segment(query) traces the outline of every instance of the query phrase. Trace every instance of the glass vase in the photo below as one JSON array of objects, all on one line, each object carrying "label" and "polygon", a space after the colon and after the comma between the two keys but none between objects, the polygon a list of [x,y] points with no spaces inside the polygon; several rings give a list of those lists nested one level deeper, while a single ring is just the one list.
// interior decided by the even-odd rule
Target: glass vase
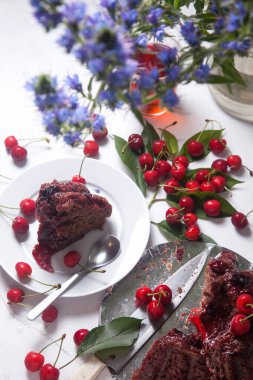
[{"label": "glass vase", "polygon": [[[243,57],[235,56],[235,67],[239,72],[245,83],[245,86],[237,84],[232,84],[231,87],[232,91],[230,92],[227,87],[227,86],[223,84],[209,85],[209,89],[215,100],[220,107],[226,112],[234,117],[244,120],[249,121],[253,121],[253,48],[251,48],[247,57]],[[216,74],[221,74],[220,69],[216,69]]]}]

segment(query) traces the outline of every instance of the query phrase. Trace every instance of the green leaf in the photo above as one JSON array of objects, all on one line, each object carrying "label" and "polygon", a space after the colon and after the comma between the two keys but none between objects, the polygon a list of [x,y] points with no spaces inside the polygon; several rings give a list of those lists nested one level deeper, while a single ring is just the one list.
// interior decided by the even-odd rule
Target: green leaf
[{"label": "green leaf", "polygon": [[142,320],[134,318],[128,317],[120,317],[113,320],[105,325],[99,326],[91,330],[88,334],[85,339],[80,346],[78,350],[77,355],[89,354],[93,354],[100,351],[114,348],[115,349],[125,347],[131,347],[138,336]]},{"label": "green leaf", "polygon": [[221,65],[222,73],[223,71],[224,75],[230,78],[235,82],[241,85],[244,85],[245,87],[245,83],[237,69],[235,67],[232,60],[230,59],[226,59]]},{"label": "green leaf", "polygon": [[[166,220],[164,220],[158,223],[156,223],[152,222],[152,224],[156,225],[161,233],[170,241],[187,240],[184,235],[186,228],[183,224],[175,225],[169,225]],[[198,241],[199,241],[207,243],[212,243],[216,244],[216,243],[213,239],[206,235],[201,233]]]},{"label": "green leaf", "polygon": [[179,199],[184,196],[190,196],[194,199],[195,205],[194,212],[199,218],[208,220],[212,219],[212,217],[208,217],[203,210],[203,205],[207,200],[214,199],[218,200],[221,204],[221,214],[217,217],[215,218],[226,217],[230,217],[236,210],[228,201],[221,196],[215,193],[209,192],[190,193],[182,191],[174,194],[167,195],[167,199],[170,204],[174,206],[176,201],[178,203]]},{"label": "green leaf", "polygon": [[176,138],[173,134],[166,130],[163,130],[162,135],[164,139],[169,152],[174,156],[178,154],[178,143]]},{"label": "green leaf", "polygon": [[[230,176],[225,173],[218,170],[215,170],[215,174],[213,175],[220,175],[226,178],[227,182],[226,186],[229,190],[230,189],[237,184],[243,183],[243,181],[240,181]],[[186,182],[191,179],[194,179],[195,174],[199,171],[205,169],[210,170],[210,171],[215,169],[209,168],[197,168],[199,169],[188,170],[186,171],[185,180]]]},{"label": "green leaf", "polygon": [[147,186],[143,178],[143,174],[140,169],[138,171],[139,165],[138,157],[129,147],[129,145],[127,145],[127,141],[122,138],[118,136],[114,135],[114,137],[115,147],[118,154],[123,163],[126,165],[133,175],[136,183],[144,195],[145,197],[146,193]]},{"label": "green leaf", "polygon": [[180,0],[174,0],[174,1],[173,5],[176,10],[178,10],[180,7]]},{"label": "green leaf", "polygon": [[231,79],[231,78],[223,76],[221,76],[213,74],[209,74],[207,81],[210,84],[219,84],[232,83],[235,81]]},{"label": "green leaf", "polygon": [[96,76],[92,76],[89,81],[87,89],[88,89],[88,93],[90,94],[92,89],[92,84],[95,77]]},{"label": "green leaf", "polygon": [[160,138],[160,137],[154,128],[151,124],[147,122],[142,132],[142,136],[144,144],[146,151],[152,154],[152,145],[155,140],[159,140]]},{"label": "green leaf", "polygon": [[[207,129],[197,133],[191,137],[187,140],[185,142],[181,148],[179,155],[186,155],[190,162],[192,162],[198,160],[206,156],[210,153],[208,146],[210,139],[213,138],[217,139],[221,138],[223,130],[207,130]],[[197,140],[203,143],[204,145],[204,152],[202,156],[200,157],[192,157],[188,154],[187,149],[187,144],[192,140]]]}]

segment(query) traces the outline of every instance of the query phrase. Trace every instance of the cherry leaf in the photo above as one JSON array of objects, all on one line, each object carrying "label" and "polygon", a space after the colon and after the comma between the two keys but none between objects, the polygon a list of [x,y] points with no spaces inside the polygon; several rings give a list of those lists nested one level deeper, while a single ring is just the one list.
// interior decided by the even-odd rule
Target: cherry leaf
[{"label": "cherry leaf", "polygon": [[[215,172],[211,177],[215,175],[218,175],[223,177],[226,178],[227,182],[226,186],[229,190],[230,189],[237,184],[243,183],[243,181],[240,181],[230,176],[225,173],[218,170],[215,170]],[[185,181],[186,182],[191,179],[194,179],[195,174],[199,171],[205,169],[209,170],[210,171],[215,169],[211,168],[202,168],[202,167],[200,168],[191,170],[187,170],[186,172],[185,179],[184,177]]]},{"label": "cherry leaf", "polygon": [[164,139],[169,152],[170,153],[174,156],[178,154],[178,143],[176,138],[173,134],[166,130],[163,130],[162,135]]},{"label": "cherry leaf", "polygon": [[[220,139],[222,135],[223,130],[205,130],[199,132],[191,137],[187,140],[185,142],[181,148],[179,155],[186,155],[190,162],[192,162],[201,159],[206,156],[210,153],[210,151],[208,147],[210,139],[214,138],[216,139]],[[198,141],[203,143],[204,145],[204,153],[200,156],[202,157],[192,157],[188,154],[187,149],[187,144],[192,140],[198,140]]]},{"label": "cherry leaf", "polygon": [[87,335],[84,340],[79,347],[77,354],[78,355],[99,353],[97,352],[102,351],[105,355],[107,349],[110,350],[114,349],[115,350],[125,347],[131,347],[135,341],[138,337],[141,324],[142,320],[140,319],[129,317],[120,317],[113,320],[106,324],[92,329]]},{"label": "cherry leaf", "polygon": [[159,140],[160,138],[160,137],[154,128],[151,124],[147,122],[144,127],[144,128],[142,132],[142,136],[145,148],[146,151],[152,154],[153,154],[152,149],[152,145],[155,140]]},{"label": "cherry leaf", "polygon": [[[186,228],[184,224],[170,225],[168,224],[166,220],[164,220],[158,223],[156,223],[152,222],[152,224],[156,225],[161,233],[170,241],[187,240],[184,235]],[[202,233],[201,233],[199,238],[197,241],[216,244],[216,242],[210,237]]]},{"label": "cherry leaf", "polygon": [[133,152],[127,144],[127,141],[122,138],[118,136],[114,135],[115,148],[122,162],[126,165],[133,175],[134,177],[135,182],[142,192],[145,197],[146,193],[147,186],[143,178],[143,173],[138,169],[139,167],[138,155]]}]

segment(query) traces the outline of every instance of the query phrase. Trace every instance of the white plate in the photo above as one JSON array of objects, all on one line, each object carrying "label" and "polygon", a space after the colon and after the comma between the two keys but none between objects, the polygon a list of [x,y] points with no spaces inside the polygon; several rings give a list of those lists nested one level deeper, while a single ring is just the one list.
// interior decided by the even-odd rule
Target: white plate
[{"label": "white plate", "polygon": [[[82,173],[87,182],[87,186],[92,193],[98,194],[106,197],[112,206],[112,216],[106,220],[102,230],[91,231],[82,239],[52,256],[52,262],[55,272],[51,273],[42,270],[35,261],[32,255],[32,250],[37,241],[38,222],[34,221],[30,224],[29,233],[23,240],[13,233],[11,226],[11,220],[1,215],[0,220],[1,237],[0,241],[1,253],[1,266],[13,278],[19,282],[15,269],[15,264],[19,261],[24,261],[30,264],[33,270],[32,276],[41,281],[52,284],[61,283],[66,280],[78,270],[66,268],[63,263],[64,254],[72,249],[78,250],[82,256],[81,264],[86,262],[92,244],[107,233],[114,235],[119,238],[121,245],[121,251],[119,257],[112,263],[105,267],[106,273],[91,273],[87,275],[64,294],[63,297],[74,297],[88,295],[104,290],[120,280],[129,273],[139,260],[146,246],[149,236],[150,227],[149,212],[143,195],[131,179],[123,173],[97,160],[87,158],[84,163]],[[43,163],[28,170],[11,182],[0,198],[0,204],[8,206],[17,207],[23,198],[37,198],[41,184],[49,182],[55,179],[59,181],[70,181],[73,175],[78,174],[81,162],[80,158],[65,158]],[[26,288],[41,292],[46,290],[45,286],[31,280],[22,282]],[[12,211],[11,216],[14,217],[18,215],[17,211]]]}]

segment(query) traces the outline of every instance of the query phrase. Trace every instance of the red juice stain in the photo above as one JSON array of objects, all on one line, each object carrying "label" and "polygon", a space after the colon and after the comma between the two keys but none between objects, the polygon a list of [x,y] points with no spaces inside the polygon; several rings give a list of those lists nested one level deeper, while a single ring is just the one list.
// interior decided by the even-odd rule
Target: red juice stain
[{"label": "red juice stain", "polygon": [[177,248],[176,252],[175,253],[176,258],[180,263],[183,259],[184,255],[184,249],[182,248]]},{"label": "red juice stain", "polygon": [[50,272],[54,272],[54,269],[51,264],[51,257],[54,252],[48,248],[44,247],[39,244],[36,244],[34,247],[32,252],[33,256],[40,268],[46,271]]}]

